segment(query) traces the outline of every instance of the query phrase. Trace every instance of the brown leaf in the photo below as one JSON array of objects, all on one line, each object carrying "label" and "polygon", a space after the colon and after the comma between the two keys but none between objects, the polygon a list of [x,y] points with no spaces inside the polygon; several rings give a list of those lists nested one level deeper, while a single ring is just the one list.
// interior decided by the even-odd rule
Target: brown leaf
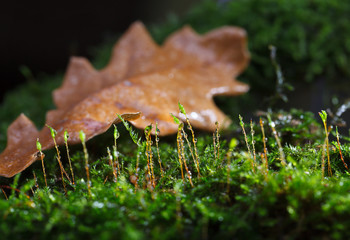
[{"label": "brown leaf", "polygon": [[[232,27],[223,27],[212,31],[202,36],[197,35],[190,27],[185,27],[169,37],[161,48],[154,43],[142,23],[136,22],[130,28],[121,38],[115,46],[110,62],[107,67],[100,71],[95,70],[85,58],[72,57],[62,86],[53,92],[53,96],[57,109],[48,112],[45,123],[57,130],[56,141],[58,145],[64,143],[64,130],[68,131],[70,144],[80,143],[79,131],[83,129],[87,140],[106,131],[112,124],[118,122],[117,114],[120,114],[138,128],[144,128],[152,123],[157,123],[161,135],[167,135],[177,132],[177,126],[173,121],[170,113],[185,121],[185,117],[178,111],[178,101],[185,107],[188,117],[194,127],[211,131],[215,130],[215,122],[219,122],[222,127],[227,126],[231,121],[214,105],[213,96],[222,95],[239,95],[249,90],[248,86],[233,79],[247,66],[249,59],[249,54],[246,49],[246,35],[243,29]],[[34,125],[28,118],[21,114],[8,128],[8,143],[6,148],[0,156],[0,176],[10,177],[22,171],[39,158],[37,152],[35,139],[39,138],[43,150],[54,147],[49,129],[45,126],[39,133]]]}]

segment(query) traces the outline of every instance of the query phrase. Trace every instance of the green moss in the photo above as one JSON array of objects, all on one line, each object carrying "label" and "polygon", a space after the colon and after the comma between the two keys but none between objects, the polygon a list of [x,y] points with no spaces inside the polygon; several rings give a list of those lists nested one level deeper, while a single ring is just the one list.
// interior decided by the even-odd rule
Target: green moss
[{"label": "green moss", "polygon": [[273,85],[274,73],[270,63],[268,46],[273,45],[277,47],[279,52],[279,60],[285,71],[286,77],[293,82],[302,80],[311,81],[316,77],[323,76],[339,79],[350,77],[348,56],[350,52],[349,42],[346,36],[350,34],[350,28],[347,22],[350,11],[350,2],[338,0],[334,1],[314,0],[277,1],[271,0],[242,0],[228,1],[221,4],[210,0],[204,1],[195,8],[183,19],[170,19],[162,28],[156,27],[152,31],[158,40],[162,41],[175,28],[187,23],[201,33],[205,32],[211,29],[225,25],[231,25],[243,27],[247,31],[249,39],[249,46],[252,56],[252,62],[244,77],[255,86],[270,90]]},{"label": "green moss", "polygon": [[[248,153],[244,135],[238,123],[238,112],[244,116],[245,106],[257,107],[247,101],[253,96],[248,94],[237,100],[217,99],[218,104],[229,107],[235,122],[227,132],[221,133],[219,155],[211,134],[196,131],[201,178],[197,178],[195,163],[192,159],[190,148],[185,144],[183,154],[187,160],[189,170],[192,174],[193,188],[187,179],[182,180],[175,136],[160,139],[159,152],[164,173],[163,178],[157,160],[157,149],[152,145],[156,188],[150,187],[149,182],[145,139],[141,131],[135,130],[126,131],[122,124],[117,126],[121,136],[117,139],[120,169],[115,183],[107,149],[113,149],[115,135],[113,129],[87,143],[91,184],[91,196],[88,191],[84,154],[81,146],[69,146],[76,184],[72,185],[66,179],[67,195],[63,188],[60,170],[55,157],[56,151],[46,151],[45,162],[48,184],[46,189],[40,161],[35,163],[22,173],[11,179],[0,178],[0,230],[2,238],[21,239],[74,239],[78,238],[121,239],[219,239],[238,239],[323,238],[348,239],[350,200],[350,178],[342,160],[332,131],[330,137],[330,159],[333,176],[322,175],[322,164],[325,135],[321,119],[311,113],[293,109],[289,111],[278,110],[269,112],[281,142],[287,165],[282,167],[277,143],[266,118],[267,113],[259,112],[264,122],[267,146],[268,174],[265,169],[261,155],[264,151],[259,119],[253,119],[252,129],[255,133],[253,139],[247,119],[244,124],[251,153],[255,149],[256,165],[251,165],[253,156]],[[239,25],[248,30],[252,64],[242,78],[248,80],[253,87],[268,95],[272,92],[275,86],[274,68],[270,61],[267,45],[274,44],[279,50],[278,59],[288,79],[309,80],[317,76],[329,74],[335,78],[349,76],[344,66],[349,63],[345,56],[349,49],[345,35],[349,30],[344,21],[344,16],[348,16],[349,4],[345,1],[291,1],[249,0],[237,0],[221,4],[205,1],[192,10],[184,19],[170,18],[164,25],[151,27],[151,33],[159,42],[186,22],[202,33],[222,25]],[[8,94],[0,108],[0,149],[5,148],[5,132],[7,127],[22,111],[40,127],[44,124],[45,111],[54,108],[50,92],[61,84],[62,74],[54,76],[39,77],[40,82],[30,82]],[[99,68],[104,67],[108,60],[113,40],[94,50],[96,57],[92,62]],[[342,135],[340,141],[344,162],[350,167],[350,150],[349,137]],[[69,168],[65,149],[60,147],[61,157],[67,173]]]},{"label": "green moss", "polygon": [[[164,173],[162,178],[158,164],[153,166],[157,184],[155,189],[148,187],[147,160],[145,149],[140,149],[123,130],[117,144],[121,148],[119,158],[121,168],[116,182],[113,181],[113,168],[109,165],[107,150],[97,157],[92,152],[90,159],[91,197],[88,192],[83,151],[78,149],[71,149],[71,155],[76,182],[73,186],[66,180],[68,190],[66,196],[61,183],[59,168],[53,156],[46,159],[49,187],[45,187],[40,164],[35,164],[9,182],[1,185],[6,195],[0,193],[0,228],[4,237],[18,239],[28,235],[34,239],[49,237],[55,239],[95,238],[95,237],[128,239],[133,238],[179,239],[226,238],[236,237],[243,238],[278,238],[282,237],[297,238],[307,236],[315,238],[330,236],[338,238],[346,238],[349,225],[347,220],[350,198],[349,194],[350,180],[339,155],[337,148],[331,148],[331,162],[333,177],[322,178],[320,149],[324,141],[321,125],[316,122],[312,114],[294,110],[290,113],[283,112],[288,121],[281,120],[282,112],[272,114],[271,118],[280,134],[287,163],[283,168],[279,163],[279,155],[275,140],[269,127],[265,124],[268,152],[269,172],[266,176],[260,156],[262,138],[258,126],[254,123],[257,163],[253,172],[243,134],[222,133],[219,158],[215,157],[212,137],[202,133],[198,138],[197,144],[199,156],[201,178],[197,178],[193,173],[193,188],[187,179],[182,182],[175,139],[161,139],[159,147]],[[316,134],[304,145],[301,133],[312,127]],[[239,144],[235,147],[228,163],[229,150],[225,140],[237,139]],[[186,146],[184,152],[190,170],[195,173],[195,164],[191,160],[190,149]],[[342,143],[342,150],[345,161],[350,164],[350,145]],[[131,181],[131,177],[136,175],[137,154],[139,154],[138,187]],[[300,128],[293,127],[298,116]],[[109,136],[110,143],[109,147],[113,146],[113,136]],[[152,146],[153,156],[156,156],[156,148]],[[32,170],[37,177],[35,182],[32,176]],[[64,167],[68,169],[68,162],[64,160]],[[94,143],[86,148],[92,150]],[[251,138],[248,129],[246,138]],[[20,190],[17,192],[5,187]],[[112,130],[106,134],[113,135]],[[141,146],[146,143],[142,139]]]}]

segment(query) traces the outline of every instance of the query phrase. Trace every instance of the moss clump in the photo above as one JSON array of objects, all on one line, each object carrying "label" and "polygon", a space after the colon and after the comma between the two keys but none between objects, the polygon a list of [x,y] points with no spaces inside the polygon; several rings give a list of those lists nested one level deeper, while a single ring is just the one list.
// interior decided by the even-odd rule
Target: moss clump
[{"label": "moss clump", "polygon": [[[175,139],[160,139],[158,150],[154,145],[150,148],[145,146],[152,144],[149,139],[137,141],[138,145],[124,131],[118,140],[118,155],[120,166],[119,170],[113,169],[106,148],[112,149],[114,143],[113,138],[100,156],[90,155],[89,168],[91,182],[87,183],[85,159],[85,154],[80,148],[70,151],[75,177],[75,184],[71,184],[65,177],[66,193],[63,187],[59,167],[53,156],[46,159],[48,186],[46,188],[40,163],[36,163],[20,175],[11,180],[0,179],[0,215],[2,219],[0,227],[3,237],[15,239],[26,237],[37,239],[47,238],[58,239],[94,238],[143,239],[148,238],[163,239],[244,238],[254,239],[263,238],[320,238],[324,237],[339,238],[347,237],[350,224],[348,218],[350,203],[350,181],[349,174],[344,166],[335,143],[330,147],[331,166],[334,176],[322,176],[322,155],[320,150],[324,144],[321,124],[317,123],[312,114],[295,111],[284,115],[299,116],[301,128],[297,129],[292,121],[281,121],[281,113],[271,113],[271,120],[280,134],[287,165],[281,165],[278,148],[271,129],[264,117],[267,148],[268,170],[264,162],[260,126],[252,121],[252,129],[256,129],[253,138],[248,129],[246,137],[237,128],[237,134],[233,135],[222,133],[219,140],[213,146],[213,137],[200,133],[196,143],[199,155],[200,178],[196,176],[196,164],[191,159],[190,145],[185,143],[182,154],[192,175],[191,184],[188,177],[182,180]],[[152,186],[148,168],[150,152],[156,157],[158,151],[162,162],[162,172],[158,164],[153,165],[155,187]],[[297,140],[302,138],[298,133],[312,128],[317,134],[305,144]],[[254,151],[256,158],[253,167],[250,160],[252,156],[246,149],[245,137],[251,143],[255,143]],[[345,163],[350,164],[350,145],[341,143]],[[62,153],[63,166],[68,170],[69,164]],[[93,149],[93,145],[88,145],[86,149]],[[134,138],[137,133],[130,129]]]}]

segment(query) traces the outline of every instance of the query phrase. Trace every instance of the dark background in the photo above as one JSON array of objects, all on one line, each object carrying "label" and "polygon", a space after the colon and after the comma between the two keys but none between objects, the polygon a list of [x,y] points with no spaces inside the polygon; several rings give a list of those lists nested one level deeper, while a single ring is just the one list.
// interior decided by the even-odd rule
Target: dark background
[{"label": "dark background", "polygon": [[[180,17],[186,13],[189,9],[202,0],[133,0],[129,1],[111,0],[89,1],[78,0],[46,1],[17,1],[1,1],[0,6],[0,105],[5,93],[27,80],[20,68],[26,66],[35,77],[42,73],[53,74],[60,72],[65,72],[70,56],[84,56],[91,60],[91,49],[105,41],[111,36],[116,36],[123,33],[131,23],[137,20],[141,20],[149,26],[153,24],[162,24],[172,13]],[[344,102],[348,97],[349,84],[347,80],[342,83],[327,82],[325,78],[318,78],[309,83],[302,82],[298,84],[293,84],[296,88],[294,92],[289,93],[289,104],[282,103],[281,108],[295,107],[311,111],[315,113],[332,105],[331,100],[333,96],[338,96],[340,103]],[[344,114],[345,121],[350,122],[350,110]],[[254,34],[250,33],[249,38],[254,39]],[[283,65],[281,69],[286,69],[287,65]],[[226,0],[216,0],[221,3]]]},{"label": "dark background", "polygon": [[1,31],[0,40],[0,103],[1,103],[5,92],[24,82],[25,78],[20,70],[20,66],[27,66],[35,77],[39,73],[55,73],[60,70],[65,70],[71,55],[91,57],[88,50],[104,41],[108,35],[116,35],[125,31],[132,22],[139,20],[149,24],[158,24],[165,20],[171,14],[182,15],[194,4],[200,0],[137,0],[129,1],[107,0],[101,1],[64,0],[60,1],[3,1],[0,5],[0,27]]}]

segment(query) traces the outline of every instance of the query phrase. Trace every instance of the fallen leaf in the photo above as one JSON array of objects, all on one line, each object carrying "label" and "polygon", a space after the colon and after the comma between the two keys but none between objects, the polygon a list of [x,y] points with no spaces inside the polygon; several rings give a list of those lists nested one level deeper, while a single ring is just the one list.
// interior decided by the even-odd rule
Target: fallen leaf
[{"label": "fallen leaf", "polygon": [[[107,67],[99,71],[95,70],[85,58],[72,57],[62,86],[53,93],[54,101],[57,109],[48,112],[46,118],[46,124],[57,130],[56,141],[58,145],[64,144],[64,130],[68,131],[69,135],[68,144],[75,144],[80,142],[79,135],[80,130],[84,131],[87,140],[106,131],[112,124],[118,122],[117,114],[130,121],[135,127],[143,129],[152,123],[157,123],[161,135],[167,135],[177,132],[178,126],[174,123],[170,112],[185,122],[185,116],[179,113],[178,106],[178,101],[185,107],[189,120],[194,127],[211,131],[215,130],[215,122],[219,122],[223,128],[230,123],[229,119],[214,105],[213,96],[222,95],[238,95],[246,92],[250,87],[233,79],[247,66],[249,59],[249,54],[246,48],[246,35],[244,30],[234,27],[223,27],[212,31],[202,36],[198,35],[189,27],[185,27],[169,37],[161,48],[154,42],[141,22],[135,22],[115,45],[111,59]],[[0,156],[0,176],[11,177],[20,172],[39,159],[35,139],[39,139],[43,150],[51,148],[55,146],[49,130],[46,126],[39,132],[31,121],[22,114],[9,126],[7,134],[8,138],[7,147]]]}]

